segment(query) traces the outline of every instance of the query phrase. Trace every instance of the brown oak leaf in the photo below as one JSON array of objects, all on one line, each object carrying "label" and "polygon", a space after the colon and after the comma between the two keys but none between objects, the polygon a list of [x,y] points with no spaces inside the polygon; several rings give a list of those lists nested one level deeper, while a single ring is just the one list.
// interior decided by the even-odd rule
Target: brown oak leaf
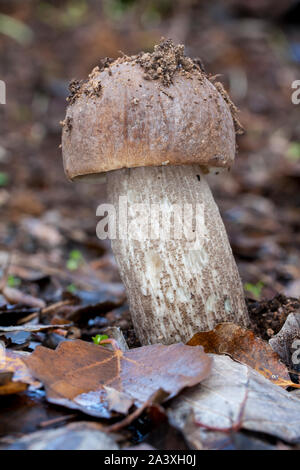
[{"label": "brown oak leaf", "polygon": [[[50,402],[77,409],[94,416],[109,418],[113,415],[113,410],[125,414],[133,404],[137,407],[141,407],[161,389],[165,391],[168,399],[177,395],[183,388],[193,386],[201,381],[210,374],[212,359],[205,354],[201,346],[192,348],[181,343],[168,346],[158,344],[129,350],[124,352],[116,347],[113,351],[101,346],[79,340],[62,342],[55,351],[39,346],[25,361],[33,375],[43,383],[46,389],[47,397]],[[117,404],[118,399],[124,401],[122,407]],[[125,395],[127,404],[124,408]]]},{"label": "brown oak leaf", "polygon": [[219,323],[214,330],[196,333],[193,337],[187,344],[191,346],[202,345],[206,353],[227,354],[234,359],[251,367],[276,384],[285,388],[289,386],[297,386],[290,381],[288,370],[285,365],[281,362],[279,356],[274,351],[268,343],[256,337],[253,332],[237,325],[232,323]]}]

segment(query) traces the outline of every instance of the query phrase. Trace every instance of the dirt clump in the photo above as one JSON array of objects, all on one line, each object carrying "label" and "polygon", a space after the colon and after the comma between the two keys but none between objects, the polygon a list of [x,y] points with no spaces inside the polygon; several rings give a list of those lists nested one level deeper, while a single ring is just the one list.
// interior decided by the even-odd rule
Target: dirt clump
[{"label": "dirt clump", "polygon": [[72,118],[68,117],[65,120],[61,121],[60,122],[60,123],[64,129],[66,131],[64,132],[70,133],[72,130],[73,125],[72,122]]},{"label": "dirt clump", "polygon": [[164,86],[170,86],[173,82],[173,78],[176,72],[182,72],[188,76],[192,73],[197,73],[199,77],[203,76],[203,72],[199,64],[199,60],[195,61],[184,55],[184,45],[174,45],[172,40],[168,39],[163,41],[159,44],[154,46],[154,51],[151,53],[142,53],[135,57],[135,62],[141,65],[145,72],[144,79],[160,80]]},{"label": "dirt clump", "polygon": [[84,82],[76,79],[74,79],[70,82],[69,87],[69,91],[70,93],[66,100],[69,104],[70,105],[74,104],[77,99],[80,95],[81,91],[81,88]]}]

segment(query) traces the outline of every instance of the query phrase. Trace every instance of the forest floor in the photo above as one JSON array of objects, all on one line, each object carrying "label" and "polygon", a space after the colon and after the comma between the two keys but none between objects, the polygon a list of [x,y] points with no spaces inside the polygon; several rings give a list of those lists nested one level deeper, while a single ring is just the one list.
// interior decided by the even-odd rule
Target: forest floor
[{"label": "forest floor", "polygon": [[[225,225],[244,286],[254,333],[266,343],[281,330],[289,314],[300,312],[300,134],[299,107],[291,102],[291,83],[299,77],[299,32],[288,15],[270,20],[233,13],[218,3],[215,9],[206,1],[201,7],[196,5],[180,16],[163,17],[153,26],[140,26],[135,14],[126,13],[123,20],[109,19],[99,11],[98,2],[92,2],[79,18],[68,10],[68,1],[56,7],[45,1],[33,7],[33,2],[4,2],[2,13],[13,16],[17,21],[12,30],[14,38],[0,33],[1,75],[7,86],[7,104],[0,108],[1,125],[0,134],[0,263],[1,267],[0,322],[0,340],[9,351],[31,353],[38,344],[53,349],[66,340],[79,339],[89,342],[98,334],[119,335],[121,330],[130,349],[139,346],[131,321],[125,293],[109,244],[97,239],[95,231],[97,222],[96,207],[105,200],[105,186],[68,182],[64,174],[61,155],[61,122],[64,118],[69,81],[74,78],[82,79],[106,56],[117,57],[119,50],[132,54],[149,49],[163,37],[173,33],[174,39],[187,44],[187,55],[202,58],[207,72],[220,75],[221,80],[240,110],[239,118],[246,130],[244,135],[238,137],[238,157],[230,174],[211,177],[211,184]],[[275,434],[241,425],[225,433],[226,440],[216,435],[212,442],[203,437],[196,444],[187,430],[175,425],[176,419],[167,419],[165,409],[152,403],[144,412],[119,428],[113,445],[127,447],[137,444],[161,449],[216,448],[290,448],[299,442],[295,436],[284,438],[283,433]],[[47,402],[44,390],[31,384],[28,390],[0,396],[0,447],[14,446],[17,439],[38,431],[63,429],[67,423],[88,423],[88,432],[94,432],[99,422],[98,418],[82,410]],[[289,377],[297,384],[297,370]],[[36,325],[53,325],[46,331]],[[26,448],[33,444],[22,444]]]}]

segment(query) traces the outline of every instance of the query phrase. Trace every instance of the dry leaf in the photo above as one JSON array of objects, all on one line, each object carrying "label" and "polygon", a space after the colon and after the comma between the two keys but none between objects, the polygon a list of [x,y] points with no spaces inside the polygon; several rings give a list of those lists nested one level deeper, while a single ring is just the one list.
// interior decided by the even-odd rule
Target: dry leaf
[{"label": "dry leaf", "polygon": [[206,353],[229,354],[232,358],[249,366],[256,370],[274,383],[285,388],[289,386],[296,386],[290,381],[290,377],[286,366],[280,360],[279,356],[273,350],[268,343],[256,337],[253,332],[232,323],[222,323],[216,326],[214,330],[196,333],[193,337],[187,344],[193,346],[198,345],[202,345]]},{"label": "dry leaf", "polygon": [[0,395],[6,395],[19,393],[27,389],[28,385],[30,385],[36,388],[41,385],[38,381],[34,380],[25,364],[22,359],[22,357],[26,357],[22,353],[14,352],[7,350],[4,351],[1,347],[0,354],[1,352],[0,361]]},{"label": "dry leaf", "polygon": [[47,397],[50,402],[78,409],[94,416],[109,418],[111,414],[109,399],[112,395],[108,396],[104,386],[108,386],[113,389],[124,394],[128,397],[128,408],[133,401],[138,408],[149,400],[160,388],[167,392],[169,398],[174,397],[181,389],[195,385],[208,376],[211,368],[211,360],[204,352],[201,346],[193,348],[180,343],[167,346],[159,344],[134,349],[124,352],[119,349],[112,351],[102,346],[98,346],[81,340],[62,342],[55,351],[39,346],[25,362],[31,371],[46,387]]},{"label": "dry leaf", "polygon": [[29,434],[15,441],[14,443],[7,447],[7,450],[118,450],[119,448],[117,441],[118,437],[107,433],[103,432],[100,424],[82,421],[84,422],[74,423],[55,429],[40,431]]},{"label": "dry leaf", "polygon": [[6,286],[2,288],[2,293],[9,303],[14,304],[20,304],[36,308],[38,309],[43,308],[46,306],[45,302],[43,300],[24,293],[18,289],[11,287]]},{"label": "dry leaf", "polygon": [[300,442],[300,400],[285,390],[277,386],[249,367],[234,361],[226,356],[211,355],[213,359],[212,371],[208,378],[196,386],[181,393],[172,403],[168,412],[171,424],[184,433],[185,437],[192,447],[201,448],[207,442],[210,433],[217,432],[225,434],[242,429],[266,433],[292,443]]},{"label": "dry leaf", "polygon": [[20,331],[33,332],[37,332],[45,330],[56,329],[63,329],[68,328],[73,325],[71,324],[73,323],[65,324],[46,325],[42,324],[32,324],[28,323],[30,324],[26,324],[19,326],[0,326],[0,332],[13,332]]},{"label": "dry leaf", "polygon": [[21,226],[24,231],[28,233],[33,237],[39,239],[40,243],[48,247],[48,246],[54,248],[64,243],[64,238],[57,229],[53,226],[44,222],[38,218],[26,217],[21,222]]},{"label": "dry leaf", "polygon": [[269,343],[272,348],[280,357],[291,369],[298,370],[300,362],[300,312],[294,312],[289,314],[282,328],[279,333],[269,340]]}]

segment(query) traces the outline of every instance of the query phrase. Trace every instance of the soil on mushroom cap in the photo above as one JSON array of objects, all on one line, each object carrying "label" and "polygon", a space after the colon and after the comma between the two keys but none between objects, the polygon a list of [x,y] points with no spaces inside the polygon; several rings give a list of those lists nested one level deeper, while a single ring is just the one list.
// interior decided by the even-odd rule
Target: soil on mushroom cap
[{"label": "soil on mushroom cap", "polygon": [[[238,119],[238,110],[232,101],[221,83],[215,81],[215,77],[207,75],[199,58],[192,59],[184,54],[184,44],[174,45],[172,40],[163,38],[160,44],[154,46],[153,52],[142,52],[136,55],[130,56],[124,55],[116,59],[107,57],[101,60],[100,64],[93,69],[87,80],[79,81],[74,79],[69,86],[70,94],[67,100],[70,105],[74,104],[78,97],[84,94],[88,97],[100,96],[102,89],[99,77],[99,73],[107,70],[109,75],[112,75],[111,66],[116,66],[123,63],[132,63],[132,65],[138,64],[144,70],[144,80],[157,80],[166,88],[172,85],[175,74],[179,73],[189,79],[193,76],[196,76],[200,82],[205,78],[211,81],[229,107],[234,123],[237,134],[243,133],[243,129]],[[174,98],[166,92],[169,97]]]},{"label": "soil on mushroom cap", "polygon": [[148,80],[160,80],[164,86],[170,86],[173,82],[173,78],[176,72],[182,72],[188,79],[192,73],[196,73],[200,80],[205,75],[202,68],[200,66],[198,60],[197,62],[190,58],[184,55],[184,45],[174,45],[171,39],[167,40],[163,40],[160,44],[154,46],[154,51],[151,53],[141,53],[134,59],[136,63],[140,64],[145,72],[144,78]]}]

